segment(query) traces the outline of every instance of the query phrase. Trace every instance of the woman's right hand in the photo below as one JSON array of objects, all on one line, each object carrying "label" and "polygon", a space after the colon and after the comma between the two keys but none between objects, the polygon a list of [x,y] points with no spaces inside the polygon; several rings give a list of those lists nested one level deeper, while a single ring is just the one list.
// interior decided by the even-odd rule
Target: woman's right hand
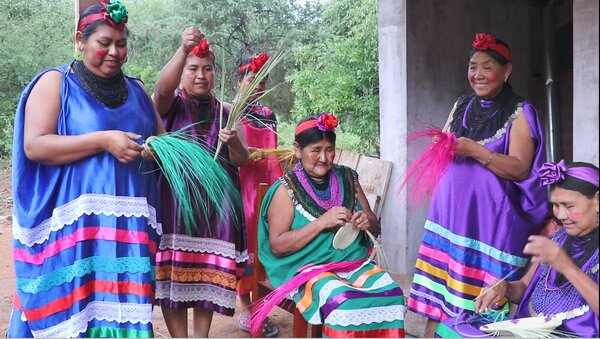
[{"label": "woman's right hand", "polygon": [[201,32],[194,26],[191,26],[187,28],[182,32],[182,39],[181,48],[183,52],[187,55],[191,52],[193,48],[197,46],[200,41],[206,36]]},{"label": "woman's right hand", "polygon": [[352,215],[348,209],[344,207],[335,206],[322,215],[319,219],[321,219],[323,223],[325,229],[342,226],[346,223],[350,221],[352,217]]},{"label": "woman's right hand", "polygon": [[497,281],[494,281],[491,286],[495,286],[491,289],[486,287],[481,293],[479,298],[478,296],[475,301],[475,312],[480,313],[484,312],[492,308],[493,305],[499,302],[506,296],[508,288],[508,282],[505,280],[496,285],[495,285]]},{"label": "woman's right hand", "polygon": [[144,147],[136,142],[135,140],[139,140],[141,136],[134,133],[115,130],[105,131],[104,143],[102,145],[105,150],[109,152],[119,161],[123,163],[129,163],[139,156]]}]

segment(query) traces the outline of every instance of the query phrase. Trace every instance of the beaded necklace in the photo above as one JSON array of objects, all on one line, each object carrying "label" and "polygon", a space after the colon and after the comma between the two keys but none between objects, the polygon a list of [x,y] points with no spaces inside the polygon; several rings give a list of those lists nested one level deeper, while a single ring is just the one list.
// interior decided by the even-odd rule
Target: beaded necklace
[{"label": "beaded necklace", "polygon": [[[542,271],[530,298],[529,307],[533,314],[554,314],[565,311],[577,309],[587,304],[581,295],[569,281],[560,285],[556,285],[556,278],[557,272],[548,264],[543,263],[541,266]],[[588,241],[596,249],[586,254],[584,263],[575,258],[576,264],[589,275],[597,275],[598,255],[598,244]],[[563,228],[554,235],[553,240],[559,242],[564,239],[565,244],[562,246],[568,251],[566,247],[569,238],[575,238],[567,235]],[[560,300],[560,304],[556,304],[556,300]],[[590,233],[587,238],[592,236]],[[572,259],[572,254],[569,255]]]},{"label": "beaded necklace", "polygon": [[96,75],[89,70],[82,61],[74,61],[73,69],[85,91],[102,104],[110,108],[116,108],[122,105],[127,100],[128,92],[123,72],[121,71],[115,76],[111,78],[103,78]]},{"label": "beaded necklace", "polygon": [[450,130],[458,137],[467,137],[477,141],[484,140],[494,135],[503,127],[515,110],[518,104],[524,100],[523,98],[514,93],[512,87],[509,83],[505,83],[500,93],[494,99],[490,100],[483,99],[474,93],[470,95],[461,96],[457,102],[450,127]]},{"label": "beaded necklace", "polygon": [[293,170],[302,187],[314,201],[317,205],[326,210],[328,210],[336,206],[341,206],[343,198],[342,191],[339,179],[337,175],[335,175],[333,169],[329,171],[326,180],[330,183],[325,190],[318,190],[315,185],[303,169],[297,167]]},{"label": "beaded necklace", "polygon": [[295,168],[284,175],[281,179],[289,190],[295,204],[300,205],[307,213],[316,218],[324,214],[333,206],[343,206],[347,208],[351,211],[355,211],[356,195],[355,183],[357,176],[355,172],[349,168],[344,166],[333,165],[326,180],[321,183],[313,183],[304,171],[301,165],[297,165]]}]

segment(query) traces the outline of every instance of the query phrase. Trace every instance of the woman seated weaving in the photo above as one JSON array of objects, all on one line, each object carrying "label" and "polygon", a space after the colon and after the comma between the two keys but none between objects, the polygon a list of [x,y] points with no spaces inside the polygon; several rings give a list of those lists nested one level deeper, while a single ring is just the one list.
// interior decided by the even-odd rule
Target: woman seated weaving
[{"label": "woman seated weaving", "polygon": [[483,331],[494,334],[511,333],[520,337],[540,337],[553,335],[586,337],[599,337],[599,254],[598,250],[599,238],[598,218],[599,208],[599,176],[598,167],[588,163],[580,162],[565,166],[563,160],[558,163],[545,163],[539,171],[542,185],[550,185],[553,214],[561,225],[560,229],[553,234],[551,239],[540,235],[531,236],[523,252],[531,256],[532,263],[527,274],[519,280],[510,282],[504,280],[493,284],[483,292],[475,301],[475,310],[486,315],[488,309],[493,309],[506,298],[511,302],[519,304],[514,319],[501,324],[486,323],[485,317],[462,315],[456,318],[450,318],[441,323],[436,330],[436,335],[443,337],[482,337]]},{"label": "woman seated weaving", "polygon": [[276,181],[266,194],[260,211],[258,231],[259,257],[272,284],[277,290],[260,301],[253,312],[252,327],[258,329],[262,320],[279,300],[290,294],[305,319],[311,324],[323,324],[323,335],[330,337],[403,337],[405,303],[402,291],[392,278],[369,258],[369,249],[372,245],[365,231],[378,227],[377,219],[371,209],[358,181],[358,174],[349,167],[334,165],[337,118],[330,114],[322,113],[318,118],[310,117],[303,120],[296,128],[294,146],[295,155],[299,160],[295,168]]}]

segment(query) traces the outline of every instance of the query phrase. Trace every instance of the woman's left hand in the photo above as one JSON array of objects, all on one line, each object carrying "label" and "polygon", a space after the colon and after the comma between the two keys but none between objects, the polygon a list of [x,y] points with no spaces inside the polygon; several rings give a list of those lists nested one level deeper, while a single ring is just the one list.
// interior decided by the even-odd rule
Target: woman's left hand
[{"label": "woman's left hand", "polygon": [[532,262],[536,262],[540,263],[543,262],[549,264],[557,271],[562,273],[572,265],[573,263],[561,246],[545,236],[533,235],[528,238],[529,241],[523,251],[524,253],[532,256]]},{"label": "woman's left hand", "polygon": [[143,146],[143,150],[141,151],[141,155],[144,160],[149,161],[154,161],[158,159],[158,158],[155,152],[151,146],[149,145],[149,141],[150,141],[155,138],[155,136],[151,136],[144,142]]},{"label": "woman's left hand", "polygon": [[236,130],[235,129],[231,130],[225,129],[221,129],[219,132],[219,138],[223,143],[227,145],[231,144],[237,140],[239,140],[239,138]]},{"label": "woman's left hand", "polygon": [[370,223],[368,218],[366,214],[362,211],[359,211],[354,213],[350,221],[352,224],[353,222],[354,228],[355,228],[359,230],[368,230],[370,227]]}]

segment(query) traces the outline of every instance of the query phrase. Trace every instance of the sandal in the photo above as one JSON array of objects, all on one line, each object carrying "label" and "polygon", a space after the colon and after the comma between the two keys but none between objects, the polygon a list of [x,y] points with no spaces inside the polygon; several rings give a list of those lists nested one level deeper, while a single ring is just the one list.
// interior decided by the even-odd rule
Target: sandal
[{"label": "sandal", "polygon": [[[263,323],[263,336],[268,338],[276,336],[278,333],[278,329],[271,321],[268,316]],[[238,316],[238,326],[241,331],[248,333],[250,332],[250,324],[248,316]]]}]

